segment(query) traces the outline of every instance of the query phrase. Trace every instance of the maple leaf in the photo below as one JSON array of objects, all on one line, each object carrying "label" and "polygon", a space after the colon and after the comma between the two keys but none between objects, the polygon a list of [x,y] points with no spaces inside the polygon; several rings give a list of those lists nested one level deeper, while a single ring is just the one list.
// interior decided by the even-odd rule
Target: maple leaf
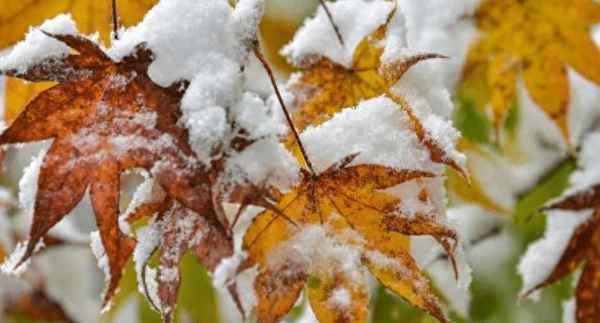
[{"label": "maple leaf", "polygon": [[533,100],[558,125],[567,141],[570,136],[567,121],[567,112],[569,101],[569,86],[567,67],[572,67],[580,74],[596,84],[600,84],[600,69],[597,63],[600,59],[600,51],[594,42],[590,33],[590,27],[600,21],[600,5],[592,0],[562,0],[537,1],[487,0],[480,5],[474,16],[481,35],[472,45],[468,54],[463,76],[464,82],[463,87],[474,86],[478,88],[478,105],[482,108],[490,103],[493,122],[497,129],[501,129],[510,108],[516,101],[516,84],[519,77],[523,78],[525,86]]},{"label": "maple leaf", "polygon": [[[25,2],[6,0],[0,0],[0,48],[5,48],[22,39],[29,28],[40,24],[46,19],[62,13],[70,13],[76,23],[80,26],[83,33],[88,34],[98,32],[105,44],[109,43],[112,26],[112,10],[111,1],[81,0],[36,0]],[[44,90],[50,87],[54,83],[27,83],[18,79],[7,77],[6,81],[5,112],[5,120],[11,122],[22,110],[28,101]],[[157,1],[153,0],[130,0],[126,1],[117,1],[117,5],[120,23],[125,26],[131,26],[138,22],[144,15]]]},{"label": "maple leaf", "polygon": [[391,61],[383,61],[384,48],[380,45],[385,39],[389,23],[396,13],[395,8],[390,14],[387,22],[361,41],[353,52],[352,67],[345,67],[329,58],[316,55],[307,55],[297,63],[302,69],[300,77],[290,85],[290,90],[294,96],[295,104],[298,108],[294,115],[294,122],[300,131],[311,125],[318,125],[328,120],[336,113],[347,107],[356,106],[363,101],[384,95],[393,100],[409,115],[419,138],[430,151],[433,161],[446,164],[458,171],[462,176],[467,177],[467,173],[461,161],[455,159],[444,148],[429,132],[415,113],[406,99],[393,93],[391,89],[413,65],[426,60],[446,57],[438,54],[420,54]]},{"label": "maple leaf", "polygon": [[[600,216],[600,184],[584,190],[578,190],[545,208],[547,210],[558,210],[581,211],[592,209],[593,213],[589,219],[579,224],[574,231],[567,246],[562,253],[560,259],[546,279],[530,290],[526,291],[525,296],[535,291],[558,281],[570,274],[583,264],[582,274],[577,285],[575,294],[576,304],[576,317],[578,323],[588,323],[597,322],[600,318],[600,308],[598,301],[598,296],[600,292]],[[574,216],[572,213],[556,215],[559,216]]]},{"label": "maple leaf", "polygon": [[[175,84],[170,88],[163,88],[153,83],[147,75],[147,69],[152,60],[152,53],[142,45],[138,46],[133,54],[118,62],[112,61],[98,45],[84,37],[76,35],[49,35],[78,52],[64,57],[52,57],[32,66],[26,70],[9,70],[2,73],[35,82],[54,81],[60,83],[43,92],[34,99],[0,137],[0,145],[54,139],[43,161],[39,178],[32,225],[26,251],[20,263],[31,256],[39,240],[57,223],[76,206],[88,189],[99,229],[103,248],[108,260],[110,279],[104,298],[105,306],[115,292],[124,267],[136,243],[120,231],[118,225],[120,174],[127,169],[144,168],[152,172],[170,197],[200,215],[212,214],[212,207],[207,174],[195,166],[194,156],[187,142],[187,132],[178,125],[182,84]],[[206,218],[217,223],[216,218]]]},{"label": "maple leaf", "polygon": [[[308,298],[320,322],[362,322],[366,320],[368,299],[368,293],[363,271],[358,268],[365,266],[386,286],[417,306],[426,310],[441,321],[447,322],[425,280],[408,250],[406,235],[433,235],[452,256],[452,248],[448,240],[456,238],[453,231],[437,223],[431,214],[418,214],[411,218],[400,214],[398,209],[402,202],[400,198],[380,191],[411,180],[428,178],[435,175],[426,172],[395,169],[378,165],[363,164],[355,166],[348,166],[358,155],[351,155],[316,176],[303,169],[300,182],[290,193],[283,195],[276,206],[269,207],[255,218],[245,234],[243,245],[248,254],[240,270],[258,265],[259,273],[255,283],[255,290],[258,298],[257,313],[260,322],[278,322],[292,308],[308,279]],[[424,189],[419,197],[425,200],[429,197]]]},{"label": "maple leaf", "polygon": [[[202,265],[210,272],[214,272],[221,260],[233,254],[233,243],[232,236],[225,234],[222,228],[208,221],[203,217],[170,198],[163,191],[161,198],[139,205],[129,216],[128,221],[136,221],[142,219],[150,220],[148,226],[136,248],[135,254],[136,268],[138,272],[138,281],[145,295],[155,309],[160,312],[164,322],[172,322],[177,302],[177,297],[181,280],[180,263],[186,251],[191,250]],[[150,262],[153,254],[160,254],[158,271],[150,266]],[[151,291],[149,287],[157,284],[157,290]],[[237,301],[237,294],[233,293],[233,297]]]}]

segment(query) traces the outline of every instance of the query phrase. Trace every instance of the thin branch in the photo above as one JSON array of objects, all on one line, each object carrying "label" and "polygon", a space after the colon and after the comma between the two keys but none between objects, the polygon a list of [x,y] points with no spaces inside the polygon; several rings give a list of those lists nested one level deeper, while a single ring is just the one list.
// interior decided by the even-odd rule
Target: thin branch
[{"label": "thin branch", "polygon": [[298,145],[305,161],[312,175],[316,174],[313,167],[311,162],[301,141],[300,137],[294,125],[288,110],[285,104],[276,82],[273,72],[269,64],[264,57],[260,52],[258,46],[254,49],[254,53],[263,66],[267,73],[281,107]]},{"label": "thin branch", "polygon": [[345,44],[342,36],[338,26],[335,22],[331,13],[329,9],[324,0],[319,0],[321,5],[326,13],[330,22],[332,26],[341,45],[344,46]]},{"label": "thin branch", "polygon": [[113,29],[114,39],[117,40],[119,39],[118,33],[119,25],[118,20],[118,16],[116,0],[112,0],[112,17]]}]

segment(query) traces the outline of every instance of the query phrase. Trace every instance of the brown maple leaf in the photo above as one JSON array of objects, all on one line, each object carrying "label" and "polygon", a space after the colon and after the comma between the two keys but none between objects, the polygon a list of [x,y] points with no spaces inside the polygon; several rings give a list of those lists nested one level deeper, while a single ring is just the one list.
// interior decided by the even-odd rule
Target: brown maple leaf
[{"label": "brown maple leaf", "polygon": [[[110,59],[99,46],[87,38],[76,35],[48,35],[72,47],[77,52],[62,58],[50,58],[23,71],[2,71],[6,75],[14,76],[30,81],[55,81],[59,84],[43,92],[34,99],[0,137],[0,145],[53,139],[52,145],[44,158],[39,177],[33,220],[26,252],[21,262],[29,258],[40,239],[79,203],[88,189],[110,270],[110,279],[104,299],[105,305],[115,293],[123,269],[134,247],[134,240],[120,232],[118,225],[120,175],[125,169],[144,168],[152,172],[170,197],[202,216],[213,214],[207,173],[197,166],[187,140],[187,132],[176,124],[180,117],[179,105],[185,83],[176,84],[166,89],[152,82],[147,74],[147,69],[153,58],[152,52],[140,44],[132,54],[117,62]],[[216,218],[206,218],[216,224]]]},{"label": "brown maple leaf", "polygon": [[[362,267],[366,267],[386,286],[415,305],[427,311],[442,322],[447,321],[429,287],[427,281],[407,249],[408,243],[406,235],[430,235],[436,238],[452,258],[453,248],[449,241],[455,239],[455,232],[438,223],[433,214],[417,214],[413,217],[404,216],[399,209],[402,199],[381,191],[408,181],[425,179],[435,175],[426,172],[395,169],[378,165],[367,165],[348,166],[357,155],[351,155],[317,175],[303,169],[300,183],[289,193],[282,196],[276,206],[270,206],[256,217],[245,234],[243,246],[249,255],[239,270],[258,265],[259,273],[254,285],[258,300],[257,311],[259,323],[279,322],[292,309],[308,279],[308,298],[320,322],[365,322],[367,315],[368,294]],[[343,293],[347,303],[335,305],[336,293]],[[359,263],[346,264],[354,253]],[[428,195],[424,189],[419,197],[427,201]],[[344,251],[335,256],[335,249]],[[305,251],[314,256],[305,256]]]},{"label": "brown maple leaf", "polygon": [[600,290],[600,184],[588,189],[575,192],[548,206],[545,210],[563,210],[580,211],[594,209],[592,217],[578,226],[572,236],[560,259],[549,276],[543,281],[525,294],[526,296],[539,289],[554,283],[569,275],[583,264],[583,270],[577,286],[575,295],[576,303],[576,317],[578,323],[594,323],[600,321],[600,304],[599,300]]},{"label": "brown maple leaf", "polygon": [[[140,205],[129,215],[129,221],[136,221],[141,219],[150,220],[143,238],[137,245],[135,258],[139,282],[152,306],[160,313],[164,322],[172,322],[177,302],[177,297],[181,280],[181,275],[179,265],[185,253],[190,249],[198,260],[212,274],[221,260],[233,254],[233,240],[231,235],[224,234],[222,227],[208,221],[203,217],[162,193],[160,198]],[[160,253],[158,271],[150,266],[151,258],[156,254]],[[157,284],[157,291],[151,291],[148,279],[154,279]],[[237,294],[232,294],[232,295],[237,302]],[[149,271],[153,275],[148,275]]]}]

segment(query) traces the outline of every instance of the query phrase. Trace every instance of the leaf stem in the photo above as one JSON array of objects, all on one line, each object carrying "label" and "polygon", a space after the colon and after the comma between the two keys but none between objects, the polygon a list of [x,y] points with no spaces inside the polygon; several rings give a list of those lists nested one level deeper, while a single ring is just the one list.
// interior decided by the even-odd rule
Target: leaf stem
[{"label": "leaf stem", "polygon": [[290,127],[302,154],[303,157],[312,175],[316,174],[309,158],[303,145],[299,135],[293,123],[292,119],[288,110],[285,104],[277,84],[272,70],[269,64],[256,46],[254,49],[254,53],[265,69],[267,74],[274,89],[277,98],[283,111],[289,126]]},{"label": "leaf stem", "polygon": [[118,20],[118,16],[116,0],[112,0],[112,17],[113,29],[114,39],[117,40],[119,39],[118,33],[119,25]]},{"label": "leaf stem", "polygon": [[334,30],[339,41],[342,46],[345,46],[345,44],[342,36],[338,26],[335,22],[333,18],[333,16],[330,11],[324,0],[319,0],[320,4],[323,8],[326,13],[331,24]]}]

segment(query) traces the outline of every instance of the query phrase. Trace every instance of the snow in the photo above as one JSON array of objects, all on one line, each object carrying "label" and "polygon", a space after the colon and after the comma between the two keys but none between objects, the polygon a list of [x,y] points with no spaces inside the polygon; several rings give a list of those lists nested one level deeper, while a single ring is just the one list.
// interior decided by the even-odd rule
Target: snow
[{"label": "snow", "polygon": [[[480,246],[485,246],[487,241],[492,241],[492,237],[474,246],[470,245],[473,241],[477,241],[488,234],[493,229],[499,225],[499,217],[475,205],[464,204],[448,209],[446,218],[451,227],[457,231],[459,238],[459,244],[455,252],[455,259],[457,260],[459,276],[457,281],[454,275],[453,269],[449,261],[439,259],[445,252],[432,237],[423,236],[411,237],[411,253],[419,265],[428,273],[437,289],[449,303],[452,309],[456,311],[464,317],[468,316],[471,299],[471,295],[469,289],[472,277],[472,270],[470,266],[482,263],[491,264],[490,273],[497,269],[497,262],[506,259],[503,251],[510,250],[508,246],[502,249],[501,253],[488,251],[493,249],[487,248],[482,256],[478,251]],[[483,256],[492,257],[493,262]],[[493,248],[498,248],[496,244]]]},{"label": "snow", "polygon": [[40,169],[47,151],[42,149],[37,156],[33,158],[30,164],[25,168],[24,173],[19,182],[19,194],[18,192],[19,207],[24,210],[25,213],[28,218],[33,218],[34,209],[37,192],[38,180]]},{"label": "snow", "polygon": [[154,53],[156,58],[149,68],[149,75],[158,85],[167,86],[181,79],[192,80],[199,75],[212,76],[224,80],[234,72],[239,74],[239,67],[247,55],[247,49],[244,45],[249,41],[246,37],[253,37],[256,32],[256,24],[262,13],[262,1],[252,0],[239,1],[234,11],[226,0],[205,1],[166,0],[160,2],[148,12],[140,24],[122,33],[109,52],[114,59],[119,60],[131,53],[136,45],[145,42]]},{"label": "snow", "polygon": [[10,250],[14,247],[13,244],[13,239],[12,235],[13,231],[12,225],[10,221],[8,211],[10,207],[13,203],[13,198],[11,193],[8,189],[0,188],[0,250]]},{"label": "snow", "polygon": [[578,162],[579,169],[571,175],[570,182],[570,188],[564,195],[569,195],[572,193],[586,190],[596,185],[600,184],[600,167],[597,166],[600,164],[600,156],[598,153],[600,150],[600,132],[594,132],[587,135],[583,140]]},{"label": "snow", "polygon": [[393,3],[380,0],[373,1],[357,0],[345,0],[327,4],[335,23],[338,27],[344,41],[343,47],[338,40],[334,30],[323,8],[319,8],[314,18],[307,19],[304,25],[296,34],[292,42],[283,48],[282,52],[294,65],[303,66],[312,63],[313,58],[326,57],[339,64],[348,68],[352,67],[354,51],[361,41],[386,22],[394,7]]},{"label": "snow", "polygon": [[408,117],[393,100],[384,97],[380,97],[360,103],[357,108],[348,108],[340,112],[328,121],[317,127],[308,127],[301,135],[301,139],[306,148],[308,156],[318,172],[324,171],[332,164],[341,160],[347,156],[359,153],[353,164],[379,164],[400,169],[418,170],[435,172],[440,173],[442,169],[431,161],[429,152],[420,142],[416,136]]},{"label": "snow", "polygon": [[245,47],[250,48],[254,45],[253,42],[257,40],[257,28],[263,16],[265,8],[265,0],[245,0],[241,1],[238,1],[234,10],[232,20],[233,29],[237,39],[246,42]]},{"label": "snow", "polygon": [[[108,256],[104,248],[101,236],[99,231],[95,231],[90,234],[90,244],[92,252],[97,260],[98,266],[104,274],[105,282],[109,282],[111,279],[111,273],[109,261]],[[108,311],[113,304],[106,304],[106,306],[100,311],[104,312]]]},{"label": "snow", "polygon": [[213,276],[213,283],[215,287],[225,287],[234,279],[238,269],[240,265],[246,256],[244,252],[239,252],[228,258],[223,259],[219,264],[216,269]]},{"label": "snow", "polygon": [[466,159],[465,155],[458,151],[456,147],[456,144],[460,138],[460,133],[453,126],[451,121],[442,119],[442,118],[434,114],[430,114],[421,122],[427,131],[426,136],[434,142],[436,142],[441,149],[447,154],[447,159],[456,162],[461,169],[466,169]]},{"label": "snow", "polygon": [[[30,225],[34,216],[34,212],[38,187],[38,179],[41,167],[48,149],[41,149],[37,156],[33,157],[30,163],[25,169],[22,177],[19,182],[19,188],[18,195],[19,207],[24,214],[22,215],[28,225]],[[52,227],[51,232],[57,236],[72,241],[86,241],[87,239],[84,235],[67,216],[65,220],[59,222],[59,223]],[[74,213],[75,209],[69,213]]]},{"label": "snow", "polygon": [[563,313],[562,322],[565,323],[575,323],[577,322],[576,315],[576,302],[575,298],[573,298],[563,302]]},{"label": "snow", "polygon": [[293,186],[299,178],[298,173],[299,168],[296,159],[285,148],[282,144],[275,140],[262,140],[253,144],[241,152],[233,154],[227,161],[223,181],[233,183],[244,183],[246,179],[251,183],[261,187],[266,183],[282,191],[286,190]]},{"label": "snow", "polygon": [[[281,137],[287,133],[287,127],[283,122],[278,106],[265,104],[263,100],[255,94],[248,92],[240,93],[239,97],[230,102],[215,102],[216,106],[205,106],[194,104],[205,99],[202,92],[195,93],[193,88],[188,90],[183,100],[183,107],[188,113],[186,118],[191,140],[192,147],[203,164],[210,165],[216,160],[224,158],[226,162],[225,169],[219,181],[223,187],[232,187],[232,185],[248,182],[259,186],[268,185],[284,190],[292,185],[296,181],[298,168],[296,161],[292,156],[279,142]],[[250,145],[241,151],[233,146],[235,142],[234,138],[240,138],[249,141]],[[206,79],[206,83],[215,81]]]},{"label": "snow", "polygon": [[[600,88],[594,83],[586,79],[577,73],[572,68],[568,68],[570,101],[569,104],[567,118],[570,138],[570,144],[575,147],[581,144],[586,134],[590,129],[597,128],[600,120],[600,112],[597,108],[597,103],[600,96]],[[600,29],[596,29],[596,34],[600,37]]]},{"label": "snow", "polygon": [[280,109],[279,102],[275,103],[277,106],[269,106],[255,94],[247,92],[241,96],[239,102],[232,107],[231,112],[234,116],[236,123],[241,128],[248,132],[248,138],[254,140],[269,136],[284,136],[288,131],[288,126],[284,122],[279,113]]},{"label": "snow", "polygon": [[17,267],[17,266],[25,254],[27,247],[28,241],[18,243],[12,253],[8,256],[0,266],[0,271],[5,274],[10,275],[19,275],[25,272],[30,262],[30,259],[25,262]]},{"label": "snow", "polygon": [[518,265],[518,270],[522,277],[523,281],[523,286],[522,291],[526,292],[537,286],[550,276],[553,270],[560,260],[563,253],[566,249],[573,234],[578,227],[590,219],[593,213],[593,210],[578,211],[580,212],[565,210],[552,210],[548,212],[546,230],[544,237],[530,245],[528,249]]},{"label": "snow", "polygon": [[275,249],[271,253],[267,261],[268,268],[288,268],[302,270],[313,273],[317,273],[325,275],[334,276],[335,272],[341,272],[351,279],[358,279],[360,274],[362,249],[362,245],[353,240],[360,239],[360,235],[353,231],[347,232],[348,239],[340,234],[334,234],[328,226],[314,225],[309,225],[302,228],[290,239],[281,244]]},{"label": "snow", "polygon": [[59,303],[73,321],[78,322],[96,322],[100,309],[99,284],[102,280],[102,274],[96,265],[96,260],[89,248],[81,245],[62,245],[64,246],[50,248],[35,256],[31,273],[44,280],[44,290],[50,298]]},{"label": "snow", "polygon": [[347,310],[351,307],[352,297],[351,293],[348,289],[341,287],[332,290],[330,297],[327,300],[327,304],[333,308],[341,310]]},{"label": "snow", "polygon": [[145,180],[137,187],[129,204],[125,212],[119,216],[119,228],[124,233],[131,234],[132,232],[128,220],[131,215],[135,212],[137,208],[146,203],[153,203],[161,201],[164,197],[165,193],[160,186],[156,184],[153,178],[145,171],[141,173]]},{"label": "snow", "polygon": [[407,47],[416,53],[422,52],[437,53],[450,57],[448,60],[433,60],[419,64],[410,70],[408,74],[430,74],[429,82],[440,84],[451,91],[455,88],[461,77],[466,54],[477,34],[473,21],[464,17],[471,17],[481,0],[446,1],[442,0],[422,0],[418,1],[408,0],[397,0],[399,10],[403,12],[406,18],[407,40]]},{"label": "snow", "polygon": [[161,304],[158,292],[158,286],[157,279],[158,273],[156,269],[148,267],[147,264],[150,258],[156,249],[160,244],[162,228],[163,225],[161,221],[157,221],[157,217],[155,216],[147,227],[142,228],[137,232],[138,242],[135,247],[133,256],[139,292],[146,296],[154,304]]},{"label": "snow", "polygon": [[395,12],[388,25],[386,32],[386,38],[384,51],[381,57],[381,62],[384,64],[389,63],[406,58],[415,53],[407,47],[407,34],[408,32],[406,24],[406,18],[401,9],[397,7]]},{"label": "snow", "polygon": [[24,40],[16,44],[11,52],[6,56],[0,58],[0,70],[15,70],[19,73],[24,73],[32,66],[51,58],[60,58],[70,54],[70,49],[65,44],[46,35],[42,31],[54,34],[75,34],[77,31],[75,24],[70,14],[61,14],[51,19],[47,20],[37,28],[31,28],[27,34]]}]

